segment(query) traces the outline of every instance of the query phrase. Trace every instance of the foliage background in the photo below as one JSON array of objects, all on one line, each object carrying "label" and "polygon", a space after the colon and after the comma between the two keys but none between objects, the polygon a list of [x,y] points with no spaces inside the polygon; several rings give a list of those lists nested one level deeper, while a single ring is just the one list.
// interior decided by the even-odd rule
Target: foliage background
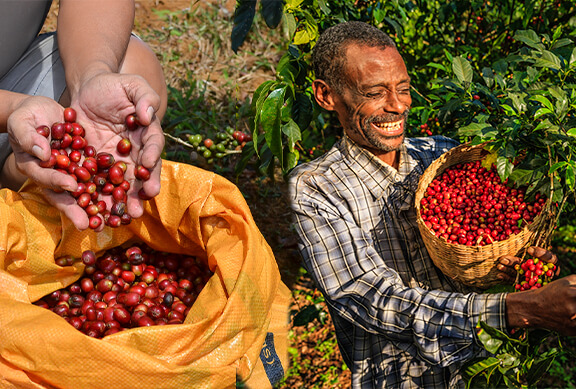
[{"label": "foliage background", "polygon": [[[575,39],[576,9],[572,0],[508,0],[494,1],[460,0],[454,1],[424,0],[404,1],[320,0],[253,1],[256,12],[243,14],[251,23],[243,41],[234,40],[234,27],[244,20],[234,10],[244,1],[222,0],[199,1],[167,0],[138,0],[135,32],[151,45],[163,64],[169,88],[169,107],[163,123],[167,138],[165,158],[193,164],[222,174],[237,184],[244,194],[259,227],[274,251],[284,281],[293,291],[291,366],[281,388],[349,388],[349,371],[343,363],[336,344],[332,325],[322,297],[300,264],[289,222],[290,216],[283,176],[294,165],[317,157],[329,148],[339,136],[339,129],[333,117],[318,110],[310,95],[311,74],[308,65],[311,49],[319,32],[336,23],[346,20],[365,20],[380,27],[395,39],[407,63],[413,82],[413,107],[410,119],[410,136],[438,134],[457,136],[448,116],[442,113],[447,98],[439,87],[438,80],[450,78],[451,58],[463,55],[476,72],[515,50],[514,31],[527,29],[550,34],[560,25],[566,38]],[[576,270],[576,222],[567,217],[562,220],[553,240],[554,249],[562,257],[565,275]],[[568,354],[557,359],[538,387],[574,388],[576,381],[573,356]],[[189,140],[195,135],[222,141],[226,151],[221,159],[204,158],[202,150]],[[281,21],[274,30],[268,27],[260,12],[264,3],[273,7],[284,6]],[[254,144],[234,145],[225,134],[233,131],[242,131],[255,134]],[[268,98],[268,93],[280,88],[284,90],[265,105],[257,105],[257,97]],[[54,28],[59,4],[55,1],[45,30]],[[562,339],[566,350],[573,350],[576,346],[572,339]],[[254,120],[263,109],[267,109],[264,122]]]}]

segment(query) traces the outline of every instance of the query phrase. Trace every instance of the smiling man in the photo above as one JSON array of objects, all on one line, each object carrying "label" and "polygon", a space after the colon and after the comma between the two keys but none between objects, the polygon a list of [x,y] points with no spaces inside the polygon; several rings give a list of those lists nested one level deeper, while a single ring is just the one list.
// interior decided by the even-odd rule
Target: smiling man
[{"label": "smiling man", "polygon": [[[313,83],[314,96],[322,108],[336,113],[343,129],[343,137],[322,157],[295,168],[290,176],[290,195],[303,263],[324,295],[334,323],[339,346],[346,364],[352,371],[352,388],[444,388],[465,386],[458,372],[463,363],[483,352],[475,334],[475,327],[480,319],[505,332],[507,327],[543,325],[567,333],[576,331],[570,318],[576,308],[569,297],[566,305],[554,312],[538,303],[558,293],[576,295],[575,280],[551,283],[542,289],[549,297],[519,293],[480,294],[444,276],[431,261],[418,230],[413,202],[420,176],[433,161],[458,143],[445,137],[405,138],[407,116],[411,106],[410,79],[404,62],[393,41],[377,28],[361,22],[348,22],[331,27],[320,36],[312,56],[316,79]],[[519,258],[503,256],[499,266],[503,282],[511,283],[515,274],[513,267]],[[537,248],[529,252],[547,261],[556,260],[550,252]],[[554,317],[563,319],[559,325]]]}]

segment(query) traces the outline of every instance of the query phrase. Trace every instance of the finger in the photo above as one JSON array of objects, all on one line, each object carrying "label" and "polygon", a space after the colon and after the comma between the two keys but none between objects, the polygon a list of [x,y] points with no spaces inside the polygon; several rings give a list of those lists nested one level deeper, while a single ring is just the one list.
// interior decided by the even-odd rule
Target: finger
[{"label": "finger", "polygon": [[160,96],[156,92],[143,77],[137,76],[133,76],[130,80],[130,82],[124,83],[124,88],[129,100],[135,103],[136,116],[137,116],[139,122],[144,126],[150,125],[155,119],[155,113],[159,110],[161,102]]},{"label": "finger", "polygon": [[511,255],[504,255],[498,259],[498,263],[502,265],[506,266],[510,268],[514,268],[515,265],[521,263],[521,258],[516,257]]},{"label": "finger", "polygon": [[140,159],[140,163],[149,170],[155,169],[161,157],[165,143],[165,138],[160,124],[156,119],[149,127],[145,129],[142,135],[142,150]]},{"label": "finger", "polygon": [[77,188],[77,183],[75,179],[69,175],[60,172],[54,169],[41,167],[37,158],[35,158],[23,152],[17,152],[15,156],[19,169],[32,180],[41,186],[47,188],[54,190],[58,190],[75,191]]},{"label": "finger", "polygon": [[556,264],[558,261],[558,259],[554,253],[541,247],[532,246],[528,248],[528,254],[532,255],[534,257],[538,258],[543,261],[547,263],[552,263]]},{"label": "finger", "polygon": [[138,195],[138,188],[134,188],[134,190],[130,190],[127,195],[127,199],[126,204],[128,214],[133,218],[138,218],[142,216],[143,212],[143,201]]},{"label": "finger", "polygon": [[150,171],[150,179],[142,183],[142,187],[145,194],[149,197],[153,197],[157,196],[160,192],[161,188],[161,174],[162,160],[158,159],[156,164]]},{"label": "finger", "polygon": [[26,131],[15,129],[10,133],[10,139],[12,146],[15,151],[22,151],[35,157],[40,160],[45,161],[49,159],[51,152],[50,145],[47,138],[37,133],[35,129],[32,132],[28,126]]},{"label": "finger", "polygon": [[499,264],[495,267],[500,271],[499,278],[503,279],[512,280],[516,278],[517,271],[512,267],[513,268],[506,266]]},{"label": "finger", "polygon": [[65,215],[75,226],[78,230],[86,230],[89,226],[88,217],[84,209],[79,206],[71,195],[67,193],[57,193],[49,189],[44,189],[43,192],[45,197],[48,201],[51,204]]}]

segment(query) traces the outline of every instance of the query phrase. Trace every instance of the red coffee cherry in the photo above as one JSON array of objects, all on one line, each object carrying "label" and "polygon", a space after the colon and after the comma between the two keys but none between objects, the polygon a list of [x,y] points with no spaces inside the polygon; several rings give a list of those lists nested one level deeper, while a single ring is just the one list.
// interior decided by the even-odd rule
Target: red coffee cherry
[{"label": "red coffee cherry", "polygon": [[64,118],[65,122],[72,123],[76,122],[77,117],[77,113],[76,112],[73,108],[69,107],[68,107],[64,109]]}]

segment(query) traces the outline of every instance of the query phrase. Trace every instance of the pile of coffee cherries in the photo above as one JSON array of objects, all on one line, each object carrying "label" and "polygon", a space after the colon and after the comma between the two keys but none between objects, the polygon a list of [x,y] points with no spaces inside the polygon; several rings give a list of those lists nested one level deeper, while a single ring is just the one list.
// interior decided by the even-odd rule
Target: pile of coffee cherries
[{"label": "pile of coffee cherries", "polygon": [[482,246],[507,239],[511,236],[518,233],[540,213],[546,202],[546,198],[537,193],[533,202],[526,201],[524,188],[512,188],[501,180],[493,164],[489,170],[482,166],[481,161],[473,161],[452,166],[447,169],[430,183],[420,203],[421,208],[420,214],[425,224],[433,234],[444,239],[449,243],[471,246]]},{"label": "pile of coffee cherries", "polygon": [[63,289],[57,290],[39,300],[34,304],[48,309],[64,318],[74,327],[90,337],[99,338],[128,329],[137,327],[183,323],[198,295],[213,274],[203,262],[192,256],[156,251],[143,243],[110,249],[98,256],[91,250],[84,251],[80,258],[65,256],[56,259],[55,263],[61,266],[70,266],[76,261],[81,261],[85,266],[83,276],[76,282]]},{"label": "pile of coffee cherries", "polygon": [[537,258],[529,258],[521,264],[515,267],[518,273],[518,279],[514,286],[517,291],[522,291],[532,289],[537,289],[552,281],[556,271],[556,265],[552,263],[547,263]]},{"label": "pile of coffee cherries", "polygon": [[[69,192],[88,215],[90,228],[96,229],[104,222],[106,226],[115,227],[131,223],[131,217],[126,211],[126,194],[130,187],[130,183],[124,178],[127,168],[126,162],[116,160],[112,154],[104,152],[99,152],[92,146],[87,143],[83,126],[76,122],[77,114],[73,108],[68,107],[64,111],[64,122],[54,123],[51,127],[41,126],[36,129],[38,133],[49,139],[52,151],[49,160],[40,162],[40,167],[56,169],[75,178],[78,183],[77,191]],[[120,155],[126,156],[130,154],[131,148],[131,141],[124,137],[117,145],[117,150]],[[150,179],[150,172],[143,166],[137,165],[134,172],[136,179],[144,181]],[[129,115],[126,119],[126,128],[131,131],[136,130],[140,125],[135,115]],[[103,200],[103,196],[111,196],[113,205],[107,210],[107,203]],[[146,200],[150,199],[141,188],[138,194],[140,198]]]}]

